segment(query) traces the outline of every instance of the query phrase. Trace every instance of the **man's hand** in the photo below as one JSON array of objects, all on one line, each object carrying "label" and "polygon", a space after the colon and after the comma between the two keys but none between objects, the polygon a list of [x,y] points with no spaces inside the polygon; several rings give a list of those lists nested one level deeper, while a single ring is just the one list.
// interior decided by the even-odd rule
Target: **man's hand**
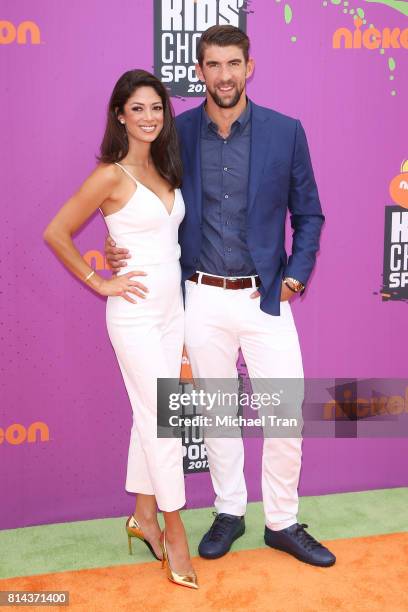
[{"label": "man's hand", "polygon": [[296,294],[296,292],[292,291],[286,284],[282,282],[281,294],[280,301],[288,301],[292,299]]},{"label": "man's hand", "polygon": [[[282,282],[280,301],[288,301],[293,298],[296,294],[288,288],[286,284]],[[260,295],[259,291],[255,291],[250,295],[251,299],[254,299],[259,297]]]},{"label": "man's hand", "polygon": [[128,249],[122,248],[118,248],[112,238],[108,235],[105,241],[105,253],[106,259],[108,263],[112,270],[112,274],[117,274],[120,268],[127,266],[127,262],[124,260],[131,258]]}]

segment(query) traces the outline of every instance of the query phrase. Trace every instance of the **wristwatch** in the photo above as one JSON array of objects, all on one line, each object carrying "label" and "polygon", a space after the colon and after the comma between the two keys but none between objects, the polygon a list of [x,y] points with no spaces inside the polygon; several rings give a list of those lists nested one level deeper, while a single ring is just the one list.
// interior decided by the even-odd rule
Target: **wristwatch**
[{"label": "wristwatch", "polygon": [[298,293],[304,290],[305,288],[304,284],[299,281],[298,280],[291,277],[286,277],[282,280],[288,288],[292,291],[296,293]]}]

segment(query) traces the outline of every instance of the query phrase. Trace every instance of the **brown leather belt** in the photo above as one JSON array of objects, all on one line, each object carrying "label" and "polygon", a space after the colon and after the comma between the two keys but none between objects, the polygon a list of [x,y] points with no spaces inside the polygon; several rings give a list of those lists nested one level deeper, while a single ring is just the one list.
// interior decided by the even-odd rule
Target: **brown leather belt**
[{"label": "brown leather belt", "polygon": [[[243,289],[252,287],[252,278],[236,278],[216,277],[203,274],[201,277],[201,283],[204,284],[219,287],[226,289]],[[192,281],[197,283],[199,278],[199,273],[194,273],[188,280]],[[259,276],[255,276],[255,283],[256,287],[259,287],[261,283]]]}]

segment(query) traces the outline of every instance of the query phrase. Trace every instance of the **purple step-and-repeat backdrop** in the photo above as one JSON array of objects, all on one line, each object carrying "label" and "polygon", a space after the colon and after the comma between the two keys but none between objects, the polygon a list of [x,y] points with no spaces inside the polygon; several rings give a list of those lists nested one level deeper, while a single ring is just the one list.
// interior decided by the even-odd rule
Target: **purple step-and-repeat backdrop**
[{"label": "purple step-and-repeat backdrop", "polygon": [[[1,117],[3,179],[1,293],[0,528],[127,514],[133,506],[133,498],[123,490],[132,412],[105,326],[105,303],[65,271],[42,241],[42,231],[53,214],[93,169],[104,126],[106,105],[116,79],[127,69],[139,67],[156,72],[171,88],[177,114],[200,103],[203,90],[192,69],[197,34],[213,23],[239,23],[249,34],[257,69],[247,88],[253,101],[301,119],[306,130],[326,219],[317,265],[305,296],[292,304],[304,355],[305,374],[310,377],[406,377],[406,319],[408,311],[408,156],[406,113],[408,105],[408,2],[388,0],[255,0],[245,3],[241,0],[131,0],[11,1],[4,0],[0,11],[0,58],[4,108]],[[300,494],[315,494],[407,485],[406,462],[408,439],[305,439]],[[76,238],[79,249],[97,269],[109,275],[102,252],[106,231],[102,217],[95,215]],[[260,500],[261,439],[246,439],[246,471],[250,500]],[[213,495],[208,472],[186,474],[188,508],[212,504]],[[200,445],[190,445],[191,459],[199,460]]]}]

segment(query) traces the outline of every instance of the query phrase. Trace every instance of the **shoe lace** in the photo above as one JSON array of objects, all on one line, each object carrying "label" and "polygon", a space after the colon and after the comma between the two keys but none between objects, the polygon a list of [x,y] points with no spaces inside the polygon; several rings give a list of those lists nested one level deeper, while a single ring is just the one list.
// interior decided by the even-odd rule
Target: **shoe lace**
[{"label": "shoe lace", "polygon": [[212,514],[216,517],[210,529],[209,534],[209,539],[216,541],[222,538],[228,529],[229,526],[235,521],[235,517],[232,517],[227,515],[221,516],[215,512]]},{"label": "shoe lace", "polygon": [[321,543],[319,542],[304,529],[309,527],[307,524],[298,524],[294,532],[294,533],[300,544],[307,550],[312,550],[319,547],[322,547]]}]

